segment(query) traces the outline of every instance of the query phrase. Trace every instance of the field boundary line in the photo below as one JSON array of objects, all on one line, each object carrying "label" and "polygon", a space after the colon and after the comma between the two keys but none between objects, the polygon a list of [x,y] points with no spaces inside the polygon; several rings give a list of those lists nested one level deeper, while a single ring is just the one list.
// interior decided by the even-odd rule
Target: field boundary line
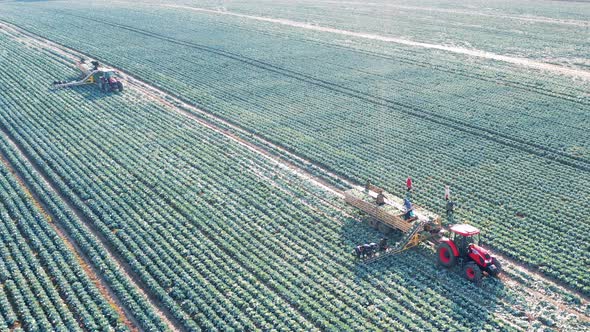
[{"label": "field boundary line", "polygon": [[[131,73],[105,63],[112,68],[125,74],[125,78],[134,89],[154,101],[166,106],[171,110],[210,129],[239,144],[245,148],[264,157],[280,167],[313,184],[327,192],[338,197],[343,198],[343,190],[328,182],[323,177],[342,183],[351,188],[362,188],[362,186],[337,174],[310,160],[299,156],[276,144],[221,117],[201,109],[185,101],[173,93],[157,87],[143,80],[137,78]],[[81,55],[92,59],[91,55],[81,52],[59,43],[50,40],[9,23],[0,20],[0,27],[4,24],[46,46],[73,60],[78,60]],[[588,301],[588,297],[576,290],[540,272],[536,272],[534,268],[528,267],[526,263],[517,262],[502,255],[494,253],[502,259],[509,261],[515,266],[529,274],[536,276],[544,282],[555,285]],[[316,176],[296,163],[304,165],[312,165],[322,172],[322,176]],[[286,155],[297,162],[292,161],[280,155]],[[260,141],[262,145],[251,142],[250,140]],[[575,311],[578,316],[585,314]],[[247,140],[240,136],[247,136]]]},{"label": "field boundary line", "polygon": [[321,32],[324,32],[372,40],[394,43],[408,46],[439,50],[468,56],[481,58],[503,62],[538,70],[546,71],[567,76],[576,77],[586,80],[590,80],[590,71],[579,69],[575,69],[553,64],[541,62],[525,58],[498,54],[482,50],[413,41],[412,40],[369,33],[351,31],[286,19],[250,15],[227,11],[215,10],[205,8],[170,4],[164,4],[160,6],[181,9],[186,9],[206,13],[231,16],[270,23],[278,24],[291,27]]},{"label": "field boundary line", "polygon": [[[101,274],[97,270],[79,246],[65,230],[62,226],[55,222],[55,216],[39,198],[38,194],[34,192],[26,182],[23,176],[10,160],[6,157],[4,152],[0,150],[0,161],[5,165],[25,194],[44,217],[48,224],[56,233],[64,243],[67,249],[71,252],[82,269],[101,294],[121,318],[122,322],[132,331],[139,331],[139,325],[135,318],[123,304]],[[15,150],[20,152],[13,141],[1,127],[0,133]]]},{"label": "field boundary line", "polygon": [[[6,130],[3,125],[0,125],[0,134],[6,138],[6,139],[21,159],[30,165],[33,170],[38,174],[44,185],[48,190],[53,192],[62,202],[75,216],[80,222],[80,226],[83,227],[93,235],[102,246],[110,259],[116,264],[120,271],[152,307],[152,309],[164,323],[173,331],[184,331],[170,313],[168,309],[160,305],[160,301],[153,295],[146,291],[147,286],[136,274],[131,268],[112,247],[104,237],[92,224],[88,219],[54,184],[36,163],[32,162],[31,158]],[[137,329],[132,329],[132,331],[139,330],[139,325],[135,318],[122,303],[114,293],[109,285],[99,273],[96,273],[96,269],[76,243],[63,228],[53,221],[49,223],[58,229],[58,234],[65,242],[71,244],[75,250],[74,254],[82,259],[94,273],[98,280],[104,283],[103,287],[111,293],[112,298],[126,314],[121,317],[131,317]],[[55,220],[53,216],[35,194],[32,198],[35,198],[47,215],[51,216],[51,220]],[[9,167],[16,172],[12,165],[12,163],[8,162]],[[34,194],[29,190],[32,195]]]},{"label": "field boundary line", "polygon": [[590,23],[585,21],[574,19],[561,19],[544,16],[536,16],[530,15],[526,16],[520,15],[513,15],[501,13],[496,14],[487,12],[479,12],[467,9],[452,9],[432,7],[416,6],[401,5],[385,3],[361,2],[349,1],[312,1],[321,4],[331,4],[373,6],[383,6],[393,8],[411,10],[435,12],[473,16],[481,16],[486,17],[519,20],[528,22],[547,23],[551,24],[568,25],[583,27],[589,27]]}]

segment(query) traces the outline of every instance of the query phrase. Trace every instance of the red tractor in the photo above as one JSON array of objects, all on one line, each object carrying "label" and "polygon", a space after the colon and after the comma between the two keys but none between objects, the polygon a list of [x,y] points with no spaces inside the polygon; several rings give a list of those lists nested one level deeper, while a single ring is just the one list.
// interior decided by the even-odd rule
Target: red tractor
[{"label": "red tractor", "polygon": [[437,249],[438,260],[440,264],[448,268],[458,265],[462,267],[464,276],[469,280],[478,284],[481,280],[484,272],[493,277],[498,275],[502,270],[500,262],[494,257],[490,255],[488,251],[478,245],[479,241],[479,229],[467,224],[455,224],[448,229],[451,233],[450,237],[442,237]]}]

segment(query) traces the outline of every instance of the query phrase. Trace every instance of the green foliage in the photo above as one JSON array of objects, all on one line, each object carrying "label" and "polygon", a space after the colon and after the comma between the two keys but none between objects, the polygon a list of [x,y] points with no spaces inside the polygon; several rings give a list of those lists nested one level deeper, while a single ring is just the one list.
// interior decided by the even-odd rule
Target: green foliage
[{"label": "green foliage", "polygon": [[[146,7],[117,4],[107,7],[72,4],[65,11],[62,4],[49,4],[45,8],[5,6],[1,17],[26,27],[34,32],[99,58],[208,111],[278,144],[344,177],[362,183],[368,178],[393,193],[402,194],[402,180],[411,175],[416,181],[415,202],[435,211],[443,212],[442,193],[445,183],[452,186],[459,208],[456,216],[482,228],[487,244],[506,255],[540,269],[544,273],[589,295],[590,279],[582,272],[588,269],[590,229],[587,225],[590,151],[587,121],[589,83],[502,64],[418,48],[352,38],[340,39],[331,34],[323,34],[273,25],[263,22],[162,7],[156,13]],[[306,22],[311,14],[314,21],[346,28],[347,24],[386,35],[394,23],[396,32],[406,31],[419,40],[426,38],[435,43],[446,43],[446,38],[428,32],[424,24],[412,24],[417,18],[413,14],[396,20],[340,19],[327,13],[291,6],[270,7],[284,15]],[[488,39],[490,31],[474,33],[469,26],[462,36],[471,43],[492,52],[508,49],[530,52],[587,58],[576,50],[540,46],[509,29],[508,37]],[[551,38],[553,45],[564,45],[564,38],[577,45],[575,25],[535,22],[526,33]],[[547,4],[543,9],[546,15],[564,15],[577,22],[588,13],[569,15]],[[231,5],[236,10],[260,14],[260,8],[247,3]],[[521,20],[507,20],[522,29]],[[346,11],[339,13],[351,19],[352,12]],[[516,10],[525,3],[501,10]]]},{"label": "green foliage", "polygon": [[[128,88],[123,94],[104,95],[92,86],[50,93],[46,87],[58,76],[75,76],[75,71],[53,51],[31,48],[8,34],[0,33],[3,71],[0,94],[0,129],[19,145],[31,163],[41,171],[42,177],[2,138],[0,148],[99,271],[145,331],[166,330],[158,315],[109,255],[103,244],[126,265],[151,297],[187,330],[459,330],[510,330],[504,318],[495,314],[519,299],[513,293],[500,305],[506,292],[501,282],[491,280],[481,289],[434,265],[430,254],[419,249],[366,266],[352,260],[353,245],[381,236],[342,213],[340,202],[318,198],[315,191],[260,156]],[[148,11],[93,8],[74,3],[65,12],[60,4],[39,5],[50,10],[1,4],[0,18],[23,25],[32,31],[102,59],[237,124],[356,182],[370,178],[400,195],[402,180],[410,174],[416,181],[416,202],[439,212],[443,185],[450,182],[460,206],[459,215],[482,227],[488,244],[512,257],[539,267],[541,271],[587,293],[590,283],[583,265],[589,233],[584,195],[588,192],[588,138],[585,123],[588,101],[583,88],[558,78],[529,77],[531,73],[477,61],[471,64],[447,54],[353,41],[352,49],[328,36],[280,31],[258,23],[238,23],[224,18],[196,17],[176,10]],[[0,265],[0,310],[3,327],[19,323],[25,330],[46,329],[60,321],[75,329],[119,328],[116,317],[57,243],[46,231],[46,221],[31,212],[30,200],[9,190],[14,183],[5,169],[5,213]],[[29,271],[38,266],[50,272],[38,278]],[[67,310],[55,305],[67,291]],[[20,266],[9,256],[19,254],[27,264]],[[550,325],[548,320],[533,326],[539,329]],[[54,186],[59,196],[44,183],[45,178]],[[527,283],[526,276],[516,276],[515,281]],[[387,87],[374,92],[375,84]],[[528,327],[521,319],[515,325]]]}]

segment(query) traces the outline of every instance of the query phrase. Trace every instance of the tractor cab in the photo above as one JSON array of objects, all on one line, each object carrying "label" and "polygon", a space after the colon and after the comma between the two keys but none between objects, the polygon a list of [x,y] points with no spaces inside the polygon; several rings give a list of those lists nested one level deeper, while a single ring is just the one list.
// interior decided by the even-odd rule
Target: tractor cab
[{"label": "tractor cab", "polygon": [[115,77],[115,75],[114,71],[102,71],[101,73],[104,78],[106,79],[110,79],[111,77]]},{"label": "tractor cab", "polygon": [[470,225],[464,224],[454,225],[448,230],[451,231],[450,238],[456,246],[458,251],[461,256],[465,256],[469,253],[471,248],[478,245],[480,238],[480,231],[476,228]]},{"label": "tractor cab", "polygon": [[479,246],[480,238],[480,231],[476,227],[465,224],[457,224],[449,228],[449,237],[443,237],[438,247],[437,251],[439,263],[447,268],[459,264],[463,266],[466,278],[475,282],[480,282],[483,270],[492,276],[497,276],[501,270],[500,264],[495,257],[492,257],[487,250]]}]

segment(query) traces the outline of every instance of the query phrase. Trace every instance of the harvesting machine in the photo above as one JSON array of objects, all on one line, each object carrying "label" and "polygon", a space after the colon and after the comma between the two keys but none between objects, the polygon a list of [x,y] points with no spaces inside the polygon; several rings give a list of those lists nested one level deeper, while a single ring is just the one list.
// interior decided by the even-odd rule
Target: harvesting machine
[{"label": "harvesting machine", "polygon": [[83,58],[80,61],[76,63],[76,67],[82,72],[81,77],[75,81],[66,82],[62,81],[54,81],[52,87],[56,89],[91,84],[96,84],[103,92],[119,91],[119,92],[123,91],[123,83],[118,79],[119,74],[114,70],[101,67],[98,61],[91,61],[88,64]]},{"label": "harvesting machine", "polygon": [[[369,263],[387,256],[396,254],[418,245],[424,241],[436,246],[436,253],[439,264],[447,268],[458,266],[462,269],[464,277],[473,282],[479,283],[485,274],[495,277],[501,272],[501,263],[485,249],[478,245],[480,231],[473,226],[466,224],[453,224],[446,228],[442,226],[440,217],[410,203],[411,193],[409,189],[405,199],[398,198],[386,192],[382,189],[368,183],[364,190],[358,189],[351,189],[344,192],[346,202],[371,216],[369,220],[369,225],[377,229],[385,235],[395,230],[401,231],[404,235],[401,240],[391,247],[381,244],[364,245],[364,250],[370,251],[363,253],[363,246],[358,246],[355,251],[359,257],[364,257],[364,262]],[[452,222],[452,211],[454,204],[449,200],[447,205],[449,221]]]}]

